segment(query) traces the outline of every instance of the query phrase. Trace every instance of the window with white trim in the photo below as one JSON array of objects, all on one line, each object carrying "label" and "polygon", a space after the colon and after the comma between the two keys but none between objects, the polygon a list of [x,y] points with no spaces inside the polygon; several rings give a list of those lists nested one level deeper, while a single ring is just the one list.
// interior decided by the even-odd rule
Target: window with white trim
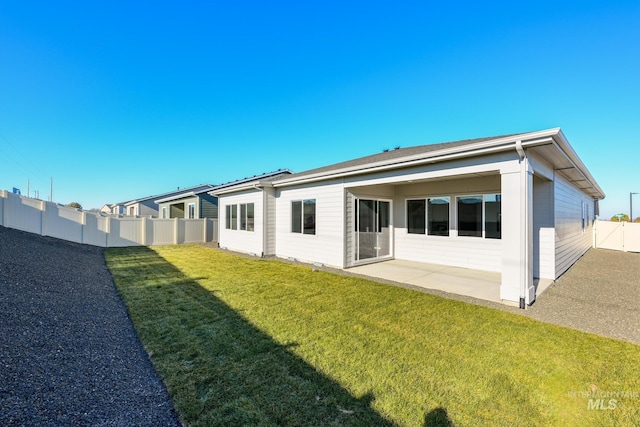
[{"label": "window with white trim", "polygon": [[469,237],[483,237],[483,231],[485,238],[501,239],[501,194],[488,194],[486,195],[478,195],[460,196],[456,197],[457,207],[458,229],[458,236]]},{"label": "window with white trim", "polygon": [[450,198],[448,197],[439,197],[427,199],[427,229],[428,235],[449,236],[449,216]]},{"label": "window with white trim", "polygon": [[189,203],[188,206],[188,219],[194,219],[195,217],[195,203]]},{"label": "window with white trim", "polygon": [[426,199],[414,199],[412,200],[407,200],[407,232],[410,234],[426,234]]},{"label": "window with white trim", "polygon": [[254,231],[254,203],[248,203],[244,204],[240,204],[240,230],[249,231]]},{"label": "window with white trim", "polygon": [[294,233],[299,233],[312,235],[316,234],[316,199],[306,199],[302,200],[292,201],[291,218],[291,231]]},{"label": "window with white trim", "polygon": [[225,210],[225,220],[226,218],[225,227],[226,229],[237,230],[238,226],[237,222],[237,205],[233,204],[234,205],[226,205]]}]

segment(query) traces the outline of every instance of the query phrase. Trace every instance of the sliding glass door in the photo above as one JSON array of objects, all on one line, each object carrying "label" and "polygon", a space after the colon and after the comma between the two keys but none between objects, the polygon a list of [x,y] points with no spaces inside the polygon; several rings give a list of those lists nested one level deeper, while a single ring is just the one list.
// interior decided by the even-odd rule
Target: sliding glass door
[{"label": "sliding glass door", "polygon": [[391,255],[390,209],[391,202],[387,201],[370,199],[356,199],[356,227],[355,231],[356,237],[356,261],[387,257]]}]

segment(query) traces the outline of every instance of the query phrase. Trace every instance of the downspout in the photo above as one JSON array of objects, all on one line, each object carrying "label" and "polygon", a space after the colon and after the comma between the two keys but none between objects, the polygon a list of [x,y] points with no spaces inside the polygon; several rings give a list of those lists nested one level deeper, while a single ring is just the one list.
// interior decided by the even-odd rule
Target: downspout
[{"label": "downspout", "polygon": [[252,186],[255,190],[260,190],[262,194],[262,204],[263,218],[262,217],[263,226],[262,224],[263,229],[262,246],[262,250],[260,254],[260,258],[264,258],[267,252],[268,236],[268,222],[267,195],[265,191],[260,188],[259,182],[254,182]]},{"label": "downspout", "polygon": [[[525,261],[526,266],[528,263],[528,233],[526,229],[528,222],[527,214],[528,210],[527,207],[528,195],[526,194],[521,199],[521,205],[520,210],[522,214],[520,218],[520,231],[523,235],[523,239],[524,245],[521,245],[520,252],[520,258]],[[527,169],[527,164],[528,160],[520,139],[515,142],[515,147],[519,157],[521,167],[520,168],[521,189],[525,190],[527,187],[526,177]],[[526,305],[527,279],[527,268],[525,267],[522,271],[520,278],[520,285],[519,308],[524,310]]]}]

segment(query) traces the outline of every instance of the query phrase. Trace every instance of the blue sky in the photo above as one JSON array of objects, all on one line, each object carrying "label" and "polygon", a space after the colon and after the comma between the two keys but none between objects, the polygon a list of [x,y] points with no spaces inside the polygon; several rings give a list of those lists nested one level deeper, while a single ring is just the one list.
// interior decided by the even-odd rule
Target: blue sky
[{"label": "blue sky", "polygon": [[[214,1],[154,2],[34,2],[27,0],[0,3],[0,188],[30,190],[47,200],[52,176],[54,202],[79,201],[86,209],[204,183],[217,184],[281,168],[301,171],[394,148],[559,127],[608,196],[601,204],[601,217],[629,211],[629,191],[640,192],[640,2],[457,2],[222,2]],[[640,194],[633,209],[640,213]]]}]

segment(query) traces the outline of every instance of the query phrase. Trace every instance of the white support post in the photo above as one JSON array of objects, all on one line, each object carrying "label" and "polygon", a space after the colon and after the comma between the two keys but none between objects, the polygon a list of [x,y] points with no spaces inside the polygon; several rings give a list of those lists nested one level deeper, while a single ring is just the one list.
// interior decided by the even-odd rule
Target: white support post
[{"label": "white support post", "polygon": [[525,157],[521,162],[520,170],[501,173],[502,197],[502,280],[500,290],[500,296],[501,300],[527,304],[531,304],[535,298],[535,289],[533,285],[533,177],[532,172]]}]

